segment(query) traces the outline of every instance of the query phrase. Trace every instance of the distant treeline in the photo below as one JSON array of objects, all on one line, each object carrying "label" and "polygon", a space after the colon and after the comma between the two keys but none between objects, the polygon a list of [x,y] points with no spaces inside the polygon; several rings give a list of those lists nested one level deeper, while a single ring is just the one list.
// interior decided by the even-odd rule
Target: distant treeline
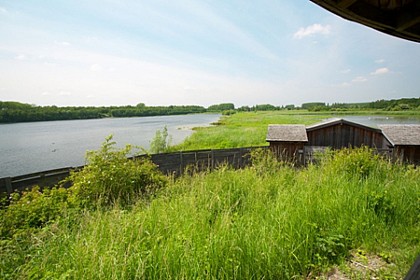
[{"label": "distant treeline", "polygon": [[15,102],[0,102],[0,123],[28,122],[37,121],[65,120],[84,119],[92,119],[112,117],[135,117],[150,116],[173,115],[177,115],[199,113],[207,112],[207,109],[201,106],[190,105],[186,106],[146,106],[145,104],[141,103],[136,106],[122,106],[100,107],[68,107],[46,106],[37,106]]},{"label": "distant treeline", "polygon": [[321,102],[316,102],[306,103],[302,104],[302,109],[306,109],[312,111],[335,111],[358,110],[363,110],[376,109],[388,111],[420,110],[420,98],[401,98],[403,99],[389,100],[378,100],[373,102],[359,103],[336,103],[328,104]]},{"label": "distant treeline", "polygon": [[212,105],[207,108],[202,106],[194,105],[148,106],[141,102],[135,106],[86,107],[68,107],[46,106],[39,106],[10,101],[0,101],[0,123],[30,122],[37,121],[65,120],[84,119],[92,119],[112,117],[136,117],[151,116],[178,115],[200,113],[213,112],[222,113],[226,115],[232,114],[238,111],[264,111],[305,109],[311,111],[336,111],[359,110],[382,110],[391,111],[414,110],[420,110],[420,98],[404,98],[395,100],[378,100],[373,102],[361,103],[335,103],[329,104],[322,102],[315,102],[305,103],[300,107],[294,105],[278,106],[267,104],[262,104],[251,106],[243,106],[236,108],[233,103],[224,103]]}]

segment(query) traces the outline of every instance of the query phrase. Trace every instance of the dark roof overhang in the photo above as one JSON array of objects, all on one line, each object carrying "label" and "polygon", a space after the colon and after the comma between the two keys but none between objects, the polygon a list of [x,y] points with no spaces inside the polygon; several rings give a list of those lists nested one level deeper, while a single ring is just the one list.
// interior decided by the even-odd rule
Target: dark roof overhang
[{"label": "dark roof overhang", "polygon": [[344,18],[364,25],[385,33],[391,35],[416,42],[420,42],[420,0],[309,0],[335,14]]}]

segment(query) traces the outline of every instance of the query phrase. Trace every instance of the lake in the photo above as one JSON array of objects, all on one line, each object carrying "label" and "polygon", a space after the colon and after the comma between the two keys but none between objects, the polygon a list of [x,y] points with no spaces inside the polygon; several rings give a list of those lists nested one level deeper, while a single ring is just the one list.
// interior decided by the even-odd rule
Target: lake
[{"label": "lake", "polygon": [[383,115],[367,116],[349,115],[347,116],[338,116],[334,118],[336,118],[345,119],[349,121],[365,125],[371,127],[378,128],[378,125],[395,124],[420,124],[420,117],[416,116],[389,116]]},{"label": "lake", "polygon": [[[40,122],[9,124],[0,124],[0,177],[14,176],[60,168],[84,165],[86,150],[98,150],[105,138],[111,134],[113,135],[118,147],[123,147],[127,144],[137,145],[149,150],[150,142],[154,137],[157,130],[162,130],[166,124],[173,145],[179,143],[193,133],[192,128],[197,127],[207,126],[219,119],[221,115],[215,114],[199,114],[193,115],[146,117],[128,118],[117,118],[84,120]],[[376,128],[378,124],[420,124],[420,118],[415,116],[351,116],[337,116],[347,120]]]},{"label": "lake", "polygon": [[181,142],[187,137],[193,133],[192,128],[207,126],[219,120],[220,114],[197,114],[191,115],[145,117],[127,118],[116,118],[85,120],[57,121],[8,124],[0,124],[0,177],[16,176],[36,172],[60,168],[84,165],[86,151],[99,149],[106,137],[112,134],[118,147],[123,147],[127,144],[140,146],[145,149],[149,149],[151,141],[154,137],[157,130],[161,130],[166,126],[172,139],[171,143],[176,144]]}]

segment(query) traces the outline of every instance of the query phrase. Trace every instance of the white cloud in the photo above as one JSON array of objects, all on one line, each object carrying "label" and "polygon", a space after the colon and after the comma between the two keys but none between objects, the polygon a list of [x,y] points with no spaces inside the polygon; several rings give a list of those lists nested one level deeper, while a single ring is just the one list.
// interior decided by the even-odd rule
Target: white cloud
[{"label": "white cloud", "polygon": [[90,71],[95,72],[103,71],[102,70],[102,66],[98,64],[94,64],[90,66]]},{"label": "white cloud", "polygon": [[367,80],[366,78],[362,76],[359,76],[355,78],[352,80],[352,82],[357,83],[362,82],[366,82]]},{"label": "white cloud", "polygon": [[351,69],[344,69],[340,71],[340,73],[345,74],[347,74],[351,72]]},{"label": "white cloud", "polygon": [[0,6],[0,13],[5,14],[7,13],[7,10],[4,8]]},{"label": "white cloud", "polygon": [[60,91],[58,94],[58,96],[70,96],[73,94],[69,91]]},{"label": "white cloud", "polygon": [[375,60],[375,63],[380,64],[385,62],[385,59],[379,59]]},{"label": "white cloud", "polygon": [[330,34],[331,28],[331,26],[330,25],[326,25],[324,26],[320,24],[314,24],[304,28],[302,27],[294,34],[294,38],[297,39],[302,39],[302,38],[316,34],[319,34],[326,35]]},{"label": "white cloud", "polygon": [[375,70],[375,71],[370,74],[372,75],[381,75],[389,73],[390,70],[388,68],[384,67],[383,68],[379,68]]},{"label": "white cloud", "polygon": [[72,45],[68,42],[64,41],[55,41],[54,43],[57,45],[63,46],[67,47],[65,46],[69,46]]},{"label": "white cloud", "polygon": [[16,56],[15,59],[20,60],[25,60],[26,58],[27,57],[23,54],[20,54]]}]

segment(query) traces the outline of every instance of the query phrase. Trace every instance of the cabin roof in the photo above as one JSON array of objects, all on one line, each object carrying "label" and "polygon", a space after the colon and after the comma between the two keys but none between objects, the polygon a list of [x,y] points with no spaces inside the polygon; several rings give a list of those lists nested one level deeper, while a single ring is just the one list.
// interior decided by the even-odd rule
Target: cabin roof
[{"label": "cabin roof", "polygon": [[306,129],[304,125],[269,125],[267,134],[266,141],[271,142],[271,141],[290,142],[308,142],[307,134],[306,133]]},{"label": "cabin roof", "polygon": [[385,137],[390,141],[392,145],[420,145],[420,125],[410,124],[403,125],[379,125]]},{"label": "cabin roof", "polygon": [[331,12],[348,20],[356,22],[390,35],[417,42],[420,42],[420,1],[416,0],[309,0]]},{"label": "cabin roof", "polygon": [[341,125],[345,124],[351,126],[358,127],[363,129],[381,133],[381,130],[368,126],[367,126],[357,123],[352,122],[344,119],[335,118],[319,123],[309,126],[307,126],[306,129],[308,132],[328,127],[336,125]]}]

